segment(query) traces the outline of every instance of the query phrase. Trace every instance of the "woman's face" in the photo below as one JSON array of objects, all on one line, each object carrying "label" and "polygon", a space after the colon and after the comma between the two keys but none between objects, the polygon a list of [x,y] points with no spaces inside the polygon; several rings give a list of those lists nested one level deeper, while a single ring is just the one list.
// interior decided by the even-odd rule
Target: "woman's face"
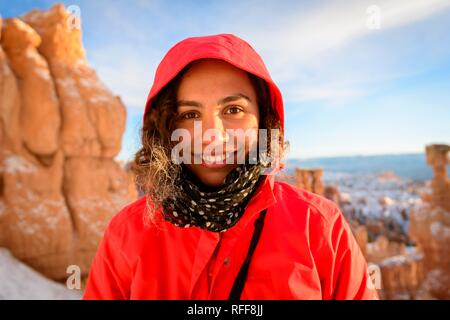
[{"label": "woman's face", "polygon": [[[229,138],[226,134],[227,129],[257,130],[259,125],[259,111],[256,93],[247,73],[223,61],[211,59],[205,59],[193,63],[181,79],[177,94],[177,112],[176,129],[186,129],[190,132],[192,153],[191,164],[186,164],[189,169],[206,185],[214,187],[220,186],[229,172],[238,166],[237,155],[234,154],[232,164],[224,160],[227,155],[226,151],[235,151],[237,147],[226,149]],[[194,124],[202,130],[202,135],[197,142],[197,150],[194,145]],[[246,154],[257,143],[257,139],[246,138],[245,149]],[[211,146],[222,145],[223,154],[211,153]],[[214,137],[209,137],[203,133],[210,128],[221,134]],[[194,164],[194,158],[203,155],[201,164]],[[209,149],[204,152],[209,144]],[[207,155],[216,156],[211,158]]]}]

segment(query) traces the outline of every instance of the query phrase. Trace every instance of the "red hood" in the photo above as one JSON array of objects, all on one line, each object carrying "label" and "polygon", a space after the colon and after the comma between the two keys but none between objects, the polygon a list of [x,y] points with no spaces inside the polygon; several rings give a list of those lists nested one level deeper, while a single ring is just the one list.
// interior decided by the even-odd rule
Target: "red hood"
[{"label": "red hood", "polygon": [[192,37],[183,40],[172,47],[164,57],[157,68],[153,84],[147,99],[144,115],[144,119],[151,105],[152,100],[166,84],[167,84],[186,66],[193,61],[206,58],[211,58],[223,60],[243,70],[251,73],[261,78],[267,82],[270,91],[272,103],[280,118],[281,126],[281,130],[284,131],[284,112],[282,96],[280,90],[273,81],[262,59],[256,51],[244,40],[232,34],[219,34],[210,36]]}]

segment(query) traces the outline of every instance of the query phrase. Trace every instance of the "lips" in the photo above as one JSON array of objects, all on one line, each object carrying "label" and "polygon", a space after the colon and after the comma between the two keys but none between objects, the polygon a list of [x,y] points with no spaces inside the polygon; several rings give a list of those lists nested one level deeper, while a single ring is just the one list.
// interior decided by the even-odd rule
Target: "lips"
[{"label": "lips", "polygon": [[225,163],[210,163],[203,161],[201,164],[202,167],[212,169],[217,169],[224,168],[228,165]]},{"label": "lips", "polygon": [[212,156],[206,156],[206,154],[203,158],[206,162],[213,163],[223,163],[224,159],[226,159],[224,155]]},{"label": "lips", "polygon": [[[230,164],[234,163],[235,156],[237,153],[237,151],[235,151],[230,153],[214,156],[216,155],[204,155],[201,159],[203,160],[202,161],[201,165],[208,168],[219,168],[224,167]],[[194,155],[195,158],[198,159],[202,156],[200,155]],[[227,163],[227,159],[231,159],[230,158],[233,160],[231,163]]]}]

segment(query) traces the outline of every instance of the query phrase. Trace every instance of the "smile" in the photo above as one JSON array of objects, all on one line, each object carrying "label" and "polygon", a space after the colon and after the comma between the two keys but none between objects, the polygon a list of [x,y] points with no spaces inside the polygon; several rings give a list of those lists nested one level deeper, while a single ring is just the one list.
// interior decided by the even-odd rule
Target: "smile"
[{"label": "smile", "polygon": [[227,166],[227,165],[231,165],[235,163],[235,156],[237,156],[237,151],[219,155],[207,155],[193,154],[194,158],[198,160],[201,159],[201,163],[197,162],[193,162],[199,164],[202,166],[206,168],[213,169],[223,168]]}]

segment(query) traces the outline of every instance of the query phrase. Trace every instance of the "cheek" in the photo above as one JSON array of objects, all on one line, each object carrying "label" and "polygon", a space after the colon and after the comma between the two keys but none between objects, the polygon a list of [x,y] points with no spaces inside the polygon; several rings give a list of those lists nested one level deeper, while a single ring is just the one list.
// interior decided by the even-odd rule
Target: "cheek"
[{"label": "cheek", "polygon": [[246,134],[244,139],[239,133],[237,133],[241,131],[236,131],[237,137],[236,135],[234,139],[234,143],[237,147],[238,150],[244,148],[247,152],[251,149],[255,148],[258,144],[259,126],[259,120],[257,116],[252,115],[239,120],[230,121],[230,122],[226,127],[226,129],[239,130],[245,130],[252,129],[253,133],[248,135]]},{"label": "cheek", "polygon": [[259,112],[258,110],[253,110],[253,112],[248,114],[248,117],[245,119],[247,127],[252,128],[259,128],[260,117]]},{"label": "cheek", "polygon": [[194,137],[194,126],[191,124],[180,124],[176,126],[176,129],[182,129],[183,131],[183,138],[186,133],[187,138],[191,140],[192,141]]},{"label": "cheek", "polygon": [[254,114],[248,114],[246,115],[240,119],[233,119],[227,122],[226,128],[233,129],[245,129],[243,130],[250,129],[258,129],[259,127],[259,116]]}]

